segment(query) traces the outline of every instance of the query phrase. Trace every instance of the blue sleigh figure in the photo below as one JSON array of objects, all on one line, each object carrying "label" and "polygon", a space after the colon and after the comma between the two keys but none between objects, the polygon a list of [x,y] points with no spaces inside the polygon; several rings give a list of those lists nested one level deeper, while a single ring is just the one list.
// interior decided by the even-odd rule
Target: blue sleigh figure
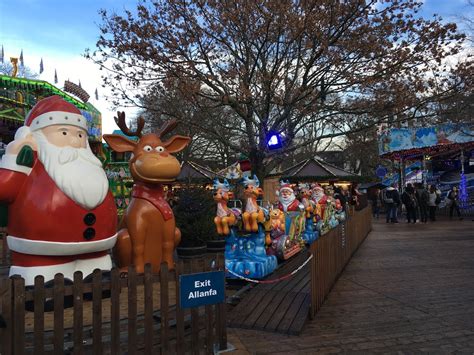
[{"label": "blue sleigh figure", "polygon": [[[237,278],[238,276],[250,278],[262,278],[273,272],[277,266],[277,260],[275,256],[266,255],[265,242],[265,232],[261,222],[264,215],[264,210],[260,208],[256,202],[256,198],[260,192],[258,179],[254,176],[253,179],[246,178],[244,181],[246,188],[246,194],[251,201],[247,201],[246,216],[251,225],[243,228],[248,231],[244,235],[239,235],[235,226],[231,225],[229,229],[221,228],[220,232],[226,236],[225,260],[227,272],[227,277],[233,278]],[[214,182],[214,190],[223,189],[229,192],[230,186],[226,180],[222,184],[217,178]],[[221,204],[218,208],[217,214],[224,215],[223,209],[229,210],[235,215],[242,216],[241,212],[235,209],[231,209]],[[219,226],[216,219],[216,226],[219,232]]]},{"label": "blue sleigh figure", "polygon": [[[260,279],[272,273],[276,268],[278,264],[275,255],[266,255],[265,242],[265,233],[262,225],[259,225],[259,230],[246,235],[239,236],[236,232],[236,228],[232,228],[229,235],[226,240],[225,258],[226,268],[236,274],[244,277]],[[227,276],[233,278],[238,277],[228,271]]]}]

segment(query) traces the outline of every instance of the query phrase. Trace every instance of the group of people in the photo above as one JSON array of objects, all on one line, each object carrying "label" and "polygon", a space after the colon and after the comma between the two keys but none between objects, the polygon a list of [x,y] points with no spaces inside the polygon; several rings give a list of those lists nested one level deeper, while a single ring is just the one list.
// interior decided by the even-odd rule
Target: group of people
[{"label": "group of people", "polygon": [[[382,191],[376,190],[372,195],[371,200],[374,217],[379,218],[381,208],[385,207],[386,219],[386,223],[398,223],[398,218],[401,205],[403,204],[405,208],[407,220],[408,223],[415,223],[418,221],[422,223],[427,223],[429,217],[432,222],[436,221],[436,213],[438,206],[441,202],[441,192],[433,185],[426,187],[421,183],[412,184],[408,183],[403,191],[401,196],[398,190],[391,186]],[[450,219],[455,211],[460,221],[462,218],[458,202],[459,196],[459,191],[457,187],[453,187],[446,197],[446,205],[449,209]]]}]

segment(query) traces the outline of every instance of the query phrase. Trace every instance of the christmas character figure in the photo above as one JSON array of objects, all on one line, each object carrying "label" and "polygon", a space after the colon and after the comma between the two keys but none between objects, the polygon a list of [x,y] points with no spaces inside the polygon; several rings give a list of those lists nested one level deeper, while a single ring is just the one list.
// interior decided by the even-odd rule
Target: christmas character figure
[{"label": "christmas character figure", "polygon": [[324,189],[318,184],[313,184],[312,187],[312,191],[311,198],[316,205],[317,205],[316,210],[321,212],[318,214],[320,218],[324,218],[324,213],[327,201],[327,197],[324,192]]},{"label": "christmas character figure", "polygon": [[278,209],[279,209],[285,212],[294,211],[299,211],[305,207],[301,206],[300,208],[300,201],[296,199],[294,191],[289,183],[282,182],[278,192],[277,190],[277,195],[279,199]]},{"label": "christmas character figure", "polygon": [[310,199],[311,195],[311,190],[308,184],[306,183],[300,183],[298,186],[300,194],[300,198],[301,202],[304,206],[305,210],[305,217],[309,219],[311,215],[314,211],[314,204],[312,200]]},{"label": "christmas character figure", "polygon": [[24,278],[26,285],[32,285],[36,275],[43,275],[46,281],[53,280],[55,273],[62,273],[65,278],[73,280],[74,271],[82,271],[84,277],[92,273],[94,269],[111,270],[112,264],[108,251],[114,246],[116,240],[117,212],[113,197],[110,191],[106,175],[98,158],[93,155],[87,139],[87,120],[75,106],[58,96],[51,96],[38,102],[29,113],[23,126],[17,130],[14,141],[9,144],[0,163],[0,201],[8,205],[9,211],[7,243],[12,255],[11,275],[17,274]]}]

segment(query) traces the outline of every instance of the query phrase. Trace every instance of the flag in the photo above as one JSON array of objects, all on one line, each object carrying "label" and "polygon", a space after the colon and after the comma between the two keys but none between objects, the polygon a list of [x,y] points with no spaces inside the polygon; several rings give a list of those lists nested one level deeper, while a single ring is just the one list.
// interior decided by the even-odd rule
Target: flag
[{"label": "flag", "polygon": [[24,66],[24,61],[23,54],[23,50],[21,50],[20,59],[19,57],[20,61],[20,64],[23,68]]},{"label": "flag", "polygon": [[4,61],[4,49],[2,44],[2,48],[0,54],[0,62],[3,63]]},{"label": "flag", "polygon": [[58,82],[57,72],[55,68],[54,81],[54,83],[57,84]]},{"label": "flag", "polygon": [[98,91],[96,87],[95,94],[95,99],[98,100],[99,100]]},{"label": "flag", "polygon": [[43,61],[41,57],[40,66],[39,73],[41,74],[44,70]]}]

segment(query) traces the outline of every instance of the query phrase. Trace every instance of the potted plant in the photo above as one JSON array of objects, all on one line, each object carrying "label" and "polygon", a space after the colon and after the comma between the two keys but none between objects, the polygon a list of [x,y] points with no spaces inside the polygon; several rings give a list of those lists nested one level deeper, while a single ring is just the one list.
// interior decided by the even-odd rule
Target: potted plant
[{"label": "potted plant", "polygon": [[210,233],[208,238],[206,241],[207,248],[207,252],[212,253],[222,253],[225,251],[226,241],[225,236],[218,235],[215,230],[212,230],[212,233]]},{"label": "potted plant", "polygon": [[191,258],[201,256],[207,252],[206,242],[215,231],[213,220],[214,216],[214,204],[212,199],[212,195],[208,190],[201,188],[182,188],[177,193],[177,203],[174,208],[174,212],[177,226],[181,232],[181,241],[177,248],[178,256],[182,258]]}]

